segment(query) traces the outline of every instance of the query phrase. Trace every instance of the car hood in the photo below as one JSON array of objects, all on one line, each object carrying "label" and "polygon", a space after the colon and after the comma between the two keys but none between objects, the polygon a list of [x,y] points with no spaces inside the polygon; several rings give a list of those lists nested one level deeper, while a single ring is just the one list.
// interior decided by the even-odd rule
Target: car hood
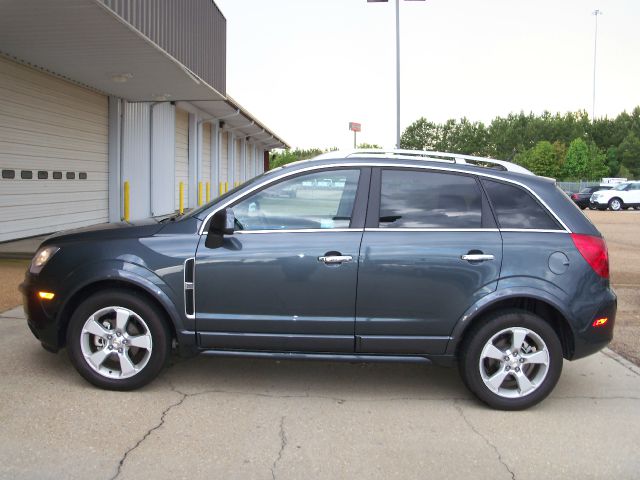
[{"label": "car hood", "polygon": [[152,236],[162,229],[165,226],[153,219],[144,219],[133,223],[121,222],[97,225],[76,229],[59,232],[48,237],[44,240],[43,244],[55,244],[79,241],[98,240],[108,240],[130,238],[138,238]]}]

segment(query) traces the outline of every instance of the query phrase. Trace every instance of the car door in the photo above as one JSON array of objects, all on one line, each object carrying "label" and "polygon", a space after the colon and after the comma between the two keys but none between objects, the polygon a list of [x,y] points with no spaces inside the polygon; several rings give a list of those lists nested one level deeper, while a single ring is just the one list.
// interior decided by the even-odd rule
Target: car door
[{"label": "car door", "polygon": [[502,241],[479,181],[471,175],[415,169],[386,168],[373,170],[370,203],[362,244],[357,296],[356,339],[357,351],[363,353],[439,354],[444,352],[454,325],[467,309],[483,296],[495,290],[501,267]]},{"label": "car door", "polygon": [[222,247],[207,248],[204,234],[200,240],[195,261],[195,301],[196,323],[201,347],[208,348],[285,351],[331,352],[354,353],[355,300],[359,249],[363,231],[370,174],[369,168],[342,168],[307,172],[290,176],[244,196],[230,204],[236,218],[236,232],[225,237]]}]

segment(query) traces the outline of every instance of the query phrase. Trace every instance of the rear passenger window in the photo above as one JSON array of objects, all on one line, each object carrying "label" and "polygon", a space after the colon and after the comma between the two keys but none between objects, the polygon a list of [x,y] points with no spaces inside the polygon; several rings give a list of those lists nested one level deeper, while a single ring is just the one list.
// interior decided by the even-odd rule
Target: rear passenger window
[{"label": "rear passenger window", "polygon": [[482,181],[495,211],[500,228],[507,229],[533,229],[556,230],[561,229],[560,225],[556,222],[542,206],[526,191],[518,187],[498,182],[483,179]]},{"label": "rear passenger window", "polygon": [[481,192],[475,179],[467,176],[451,174],[402,170],[382,170],[379,228],[481,228],[482,212]]}]

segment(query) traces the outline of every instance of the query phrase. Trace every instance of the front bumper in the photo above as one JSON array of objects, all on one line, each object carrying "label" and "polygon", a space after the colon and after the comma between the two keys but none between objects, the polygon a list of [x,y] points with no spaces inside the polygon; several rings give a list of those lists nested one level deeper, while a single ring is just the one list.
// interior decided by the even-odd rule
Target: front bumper
[{"label": "front bumper", "polygon": [[52,352],[57,352],[64,344],[57,319],[57,314],[60,302],[59,297],[52,300],[43,300],[38,297],[38,291],[43,290],[51,291],[52,289],[39,283],[36,276],[29,273],[26,273],[24,282],[18,287],[23,297],[23,306],[28,325],[31,331],[34,335],[42,344],[45,349]]}]

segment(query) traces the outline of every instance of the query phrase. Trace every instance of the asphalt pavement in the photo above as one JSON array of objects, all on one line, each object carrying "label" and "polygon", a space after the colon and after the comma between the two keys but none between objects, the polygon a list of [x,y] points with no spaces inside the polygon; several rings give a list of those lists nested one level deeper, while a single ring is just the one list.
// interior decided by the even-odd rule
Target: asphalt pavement
[{"label": "asphalt pavement", "polygon": [[553,394],[541,404],[525,412],[494,412],[476,401],[465,389],[455,370],[404,364],[373,364],[227,359],[200,357],[188,360],[174,358],[171,366],[150,385],[139,391],[125,393],[101,391],[86,383],[74,370],[64,352],[55,356],[43,350],[28,329],[20,307],[0,314],[0,478],[75,479],[151,478],[228,479],[471,479],[640,478],[640,369],[608,350],[577,362],[565,362],[563,374]]}]

